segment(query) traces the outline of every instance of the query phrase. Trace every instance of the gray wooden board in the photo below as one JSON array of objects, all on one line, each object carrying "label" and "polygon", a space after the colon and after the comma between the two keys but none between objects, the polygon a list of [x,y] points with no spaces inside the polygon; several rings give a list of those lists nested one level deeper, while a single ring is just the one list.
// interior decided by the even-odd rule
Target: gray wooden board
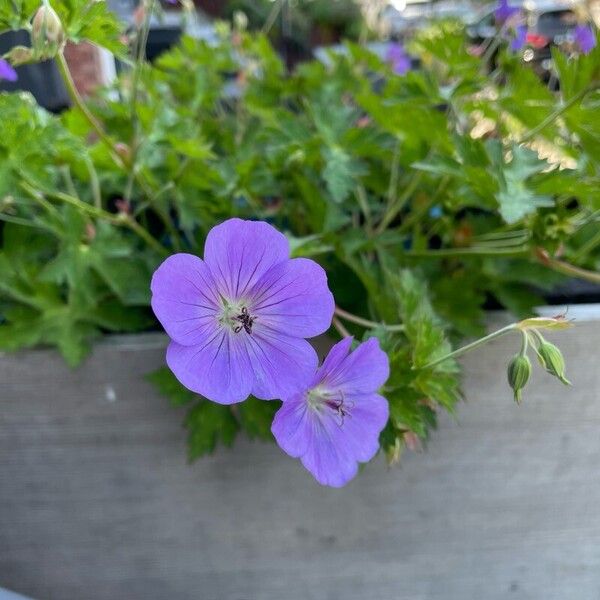
[{"label": "gray wooden board", "polygon": [[568,388],[537,370],[521,407],[514,405],[505,381],[505,362],[518,346],[518,337],[500,339],[465,359],[467,402],[460,405],[456,419],[444,415],[425,452],[405,455],[401,467],[388,471],[380,458],[344,490],[321,489],[302,468],[272,445],[242,441],[191,466],[186,465],[182,411],[170,408],[142,377],[163,363],[163,337],[117,338],[99,345],[83,367],[71,372],[54,351],[40,350],[0,357],[0,585],[39,600],[391,600],[600,599],[600,373],[597,350],[600,339],[600,323],[582,323],[559,336],[575,386]]}]

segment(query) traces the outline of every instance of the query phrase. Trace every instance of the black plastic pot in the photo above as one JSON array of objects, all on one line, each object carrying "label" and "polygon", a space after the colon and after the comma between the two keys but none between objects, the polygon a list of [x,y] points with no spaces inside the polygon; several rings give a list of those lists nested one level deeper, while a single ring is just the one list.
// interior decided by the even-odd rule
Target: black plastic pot
[{"label": "black plastic pot", "polygon": [[[28,91],[32,93],[39,105],[53,112],[59,112],[69,105],[68,95],[59,73],[58,69],[54,61],[45,61],[45,62],[17,67],[18,80],[14,82],[0,80],[0,91],[15,91],[19,90]],[[9,32],[0,35],[0,56],[16,45],[30,46],[29,32],[23,31]]]}]

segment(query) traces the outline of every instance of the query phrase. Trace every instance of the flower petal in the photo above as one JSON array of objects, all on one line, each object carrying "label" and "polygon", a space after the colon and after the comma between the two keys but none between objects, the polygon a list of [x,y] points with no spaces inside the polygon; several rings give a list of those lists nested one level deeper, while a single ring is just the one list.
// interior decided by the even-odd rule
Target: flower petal
[{"label": "flower petal", "polygon": [[281,263],[268,270],[249,292],[252,314],[257,316],[257,323],[264,327],[293,336],[302,337],[311,337],[321,334],[330,327],[334,309],[334,299],[327,285],[327,277],[325,271],[314,261],[303,258],[295,258]]},{"label": "flower petal", "polygon": [[[389,376],[389,360],[387,354],[381,350],[377,338],[372,338],[361,344],[350,354],[344,358],[336,365],[334,360],[324,362],[317,376],[328,389],[340,389],[345,395],[375,392],[383,385]],[[336,356],[341,356],[341,352],[348,342],[342,340],[332,349],[332,353],[336,350]]]},{"label": "flower petal", "polygon": [[206,343],[200,346],[183,346],[172,341],[167,350],[167,363],[179,381],[187,388],[215,402],[222,404],[232,404],[245,400],[250,394],[253,381],[253,375],[246,348],[243,338],[226,329],[214,328],[213,334]]},{"label": "flower petal", "polygon": [[171,256],[162,263],[153,275],[151,286],[153,311],[170,337],[180,344],[188,346],[202,344],[217,324],[217,317],[219,309],[216,285],[205,263],[198,257],[184,253]]},{"label": "flower petal", "polygon": [[273,266],[289,258],[289,244],[284,235],[265,222],[247,221],[236,218],[232,218],[212,228],[207,237],[205,245],[204,259],[218,284],[221,292],[231,300],[244,297],[247,291]]},{"label": "flower petal", "polygon": [[346,449],[358,462],[367,462],[373,458],[379,449],[379,436],[389,419],[389,407],[388,402],[383,396],[375,394],[367,395],[350,395],[345,398],[346,407],[349,413],[344,419],[340,427]]},{"label": "flower petal", "polygon": [[307,388],[315,372],[318,362],[318,357],[313,347],[304,339],[289,337],[265,328],[255,327],[252,334],[244,335],[247,345],[248,353],[254,375],[253,395],[262,399],[290,398],[296,393]]},{"label": "flower petal", "polygon": [[338,426],[332,418],[308,419],[311,425],[308,450],[301,458],[302,463],[311,473],[319,483],[333,487],[341,487],[348,483],[358,472],[358,463],[347,449],[339,430],[335,430]]},{"label": "flower petal", "polygon": [[304,392],[295,396],[293,399],[283,402],[281,407],[275,415],[271,428],[271,430],[279,446],[289,455],[295,458],[299,457],[306,453],[310,439],[310,430],[311,425],[309,419],[311,418]]}]

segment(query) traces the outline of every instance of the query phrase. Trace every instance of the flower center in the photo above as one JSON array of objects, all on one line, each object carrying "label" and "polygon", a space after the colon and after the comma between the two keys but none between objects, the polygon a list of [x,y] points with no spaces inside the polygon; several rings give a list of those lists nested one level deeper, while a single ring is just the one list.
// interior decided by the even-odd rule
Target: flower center
[{"label": "flower center", "polygon": [[310,408],[323,415],[327,414],[335,416],[338,420],[338,425],[343,426],[345,418],[351,416],[350,411],[355,404],[344,399],[344,393],[340,390],[328,390],[318,386],[307,392],[307,401]]},{"label": "flower center", "polygon": [[229,302],[222,297],[222,310],[218,321],[223,325],[229,327],[235,334],[240,333],[243,329],[247,334],[252,334],[252,328],[256,317],[251,315],[246,305],[242,302]]}]

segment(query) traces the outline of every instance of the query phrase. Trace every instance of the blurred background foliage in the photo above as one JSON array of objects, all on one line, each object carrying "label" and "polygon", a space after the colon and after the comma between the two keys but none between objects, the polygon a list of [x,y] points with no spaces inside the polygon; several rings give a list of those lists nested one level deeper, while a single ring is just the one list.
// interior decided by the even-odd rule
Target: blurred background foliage
[{"label": "blurred background foliage", "polygon": [[[432,369],[415,370],[448,351],[453,340],[483,332],[486,307],[504,307],[519,317],[530,315],[548,291],[572,276],[597,283],[600,258],[600,48],[583,55],[553,49],[554,91],[500,39],[492,65],[473,53],[462,22],[450,20],[433,22],[406,43],[416,68],[403,75],[366,46],[353,42],[289,70],[264,33],[221,23],[216,43],[187,38],[149,65],[135,48],[128,54],[118,23],[102,4],[65,0],[53,3],[69,40],[88,39],[111,49],[124,59],[124,69],[113,85],[94,96],[59,115],[48,114],[26,93],[2,93],[0,106],[0,350],[56,345],[71,366],[80,363],[94,339],[108,332],[136,332],[158,329],[148,305],[150,274],[167,255],[180,250],[200,255],[209,228],[232,216],[268,220],[288,235],[295,256],[310,256],[325,266],[338,306],[364,319],[366,324],[344,323],[356,337],[377,335],[390,356],[393,371],[385,390],[392,415],[381,443],[390,461],[397,460],[403,447],[425,439],[440,407],[451,411],[460,396],[457,364],[450,360]],[[270,423],[277,403],[249,401],[232,408],[213,404],[185,391],[165,368],[150,378],[177,405],[189,406],[190,459],[213,449],[218,442],[231,443],[240,428],[253,437],[270,438]],[[19,11],[0,7],[0,29],[28,28],[38,1],[15,0]],[[251,22],[261,23],[272,3],[230,3],[230,9],[245,9]],[[308,4],[315,19],[336,5],[317,0]],[[404,323],[404,331],[391,332],[377,323]],[[339,18],[342,35],[351,26]],[[143,18],[136,37],[143,35]]]}]

